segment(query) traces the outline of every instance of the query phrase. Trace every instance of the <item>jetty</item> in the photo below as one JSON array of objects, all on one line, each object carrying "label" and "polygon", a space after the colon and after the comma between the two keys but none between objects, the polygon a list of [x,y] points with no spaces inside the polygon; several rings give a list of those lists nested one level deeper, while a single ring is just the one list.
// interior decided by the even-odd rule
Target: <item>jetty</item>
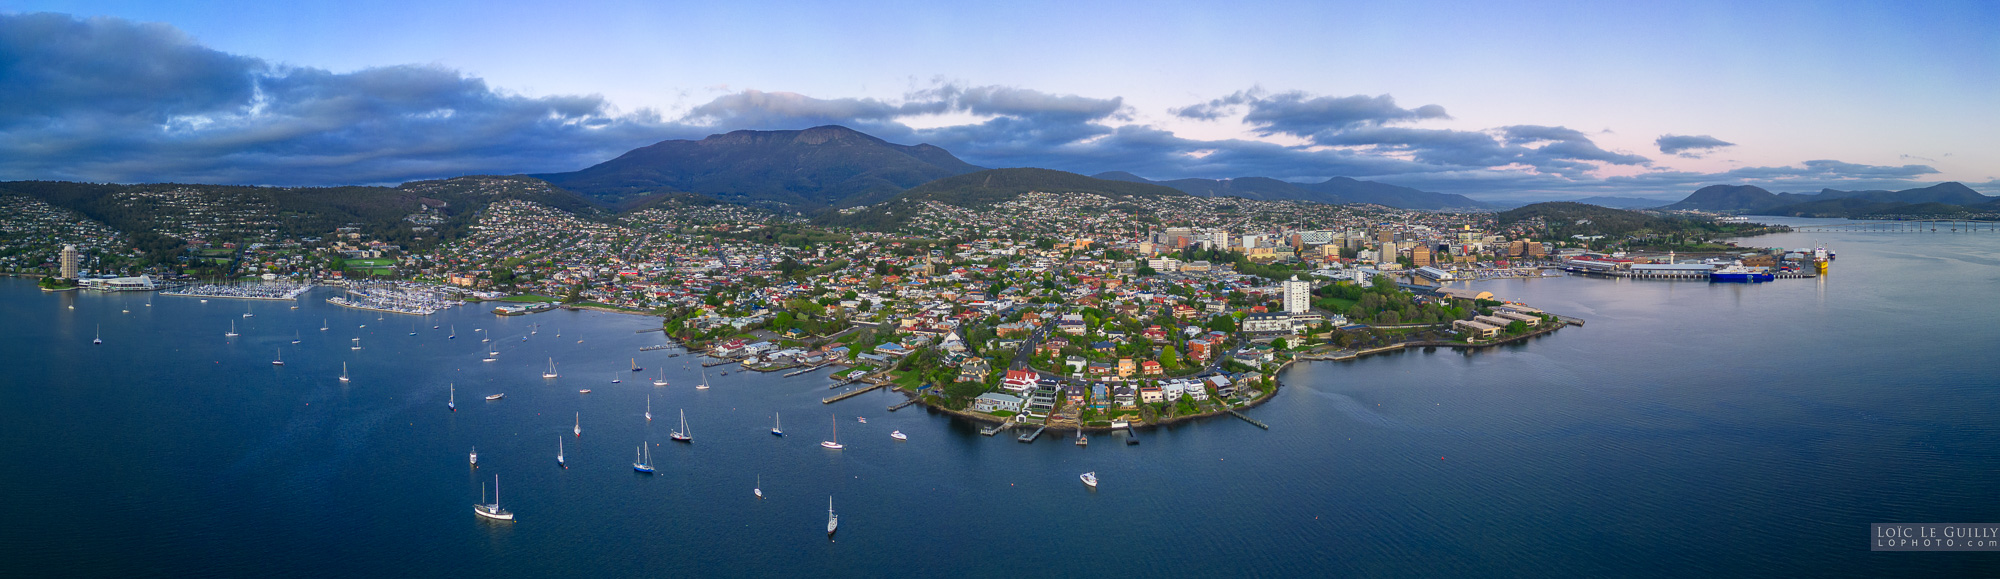
[{"label": "jetty", "polygon": [[1012,426],[1012,420],[1002,422],[1002,423],[981,429],[980,434],[984,436],[993,436],[999,432],[1007,429]]},{"label": "jetty", "polygon": [[781,376],[785,377],[792,377],[812,372],[832,364],[830,363],[822,363],[822,364],[801,369],[786,373]]},{"label": "jetty", "polygon": [[865,393],[885,386],[881,384],[872,384],[850,390],[822,399],[822,404],[829,404]]},{"label": "jetty", "polygon": [[1269,425],[1257,420],[1251,418],[1234,409],[1230,409],[1226,412],[1249,423],[1266,430],[1269,430]]},{"label": "jetty", "polygon": [[708,367],[713,367],[738,362],[735,360],[725,359],[709,362],[705,362],[701,365],[705,368]]},{"label": "jetty", "polygon": [[667,349],[673,347],[673,345],[668,344],[666,345],[657,345],[647,346],[639,348],[639,351],[654,351]]},{"label": "jetty", "polygon": [[908,406],[919,403],[921,399],[913,397],[894,405],[889,406],[887,409],[892,412],[896,411]]},{"label": "jetty", "polygon": [[1031,443],[1049,428],[1045,425],[1043,425],[1030,432],[1020,435],[1017,439],[1018,442],[1027,443]]},{"label": "jetty", "polygon": [[636,330],[635,333],[661,332],[665,331],[663,327],[655,327],[657,328],[652,328]]}]

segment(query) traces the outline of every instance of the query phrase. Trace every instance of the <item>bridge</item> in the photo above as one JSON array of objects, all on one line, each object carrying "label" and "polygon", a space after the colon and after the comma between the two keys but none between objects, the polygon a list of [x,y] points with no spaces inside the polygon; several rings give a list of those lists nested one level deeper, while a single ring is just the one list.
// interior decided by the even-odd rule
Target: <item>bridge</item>
[{"label": "bridge", "polygon": [[1832,232],[1919,233],[2000,231],[2000,222],[1958,219],[1914,219],[1904,220],[1858,221],[1846,223],[1803,226],[1793,227],[1794,232]]}]

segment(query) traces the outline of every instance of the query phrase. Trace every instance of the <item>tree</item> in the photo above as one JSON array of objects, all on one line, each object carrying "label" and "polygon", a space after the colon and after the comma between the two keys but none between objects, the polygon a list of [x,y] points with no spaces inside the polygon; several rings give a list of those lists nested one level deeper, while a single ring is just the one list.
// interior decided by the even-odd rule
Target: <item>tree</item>
[{"label": "tree", "polygon": [[1396,325],[1401,323],[1401,316],[1394,310],[1386,310],[1379,317],[1380,323],[1384,325]]},{"label": "tree", "polygon": [[1179,368],[1178,358],[1175,347],[1167,346],[1163,351],[1159,361],[1163,368]]},{"label": "tree", "polygon": [[1277,351],[1285,351],[1289,349],[1287,340],[1278,337],[1271,342],[1272,347]]}]

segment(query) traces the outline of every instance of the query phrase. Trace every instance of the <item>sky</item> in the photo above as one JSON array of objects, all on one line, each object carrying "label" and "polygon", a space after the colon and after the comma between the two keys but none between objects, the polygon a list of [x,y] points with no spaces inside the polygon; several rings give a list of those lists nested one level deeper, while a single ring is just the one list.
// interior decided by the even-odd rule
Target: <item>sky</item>
[{"label": "sky", "polygon": [[2000,3],[1990,2],[1391,2],[761,2],[585,1],[567,2],[120,2],[0,0],[0,179],[319,185],[384,183],[482,173],[574,171],[652,142],[746,129],[796,129],[839,123],[897,143],[938,145],[981,167],[1037,166],[1086,173],[1120,170],[1155,179],[1265,176],[1303,182],[1343,175],[1502,202],[1612,195],[1674,199],[1707,184],[1754,184],[1776,191],[1904,188],[1951,180],[2000,196]]}]

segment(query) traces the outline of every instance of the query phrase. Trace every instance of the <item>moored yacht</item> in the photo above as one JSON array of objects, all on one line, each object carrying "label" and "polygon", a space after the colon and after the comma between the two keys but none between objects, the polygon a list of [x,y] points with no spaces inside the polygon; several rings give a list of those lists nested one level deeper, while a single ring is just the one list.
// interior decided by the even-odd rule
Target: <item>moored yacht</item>
[{"label": "moored yacht", "polygon": [[1080,475],[1080,478],[1085,484],[1094,489],[1098,486],[1098,479],[1094,471],[1092,472],[1087,472]]},{"label": "moored yacht", "polygon": [[515,518],[514,514],[501,508],[498,497],[497,473],[494,484],[494,503],[484,503],[484,490],[482,484],[482,503],[474,505],[475,513],[486,518],[497,520],[511,521]]}]

